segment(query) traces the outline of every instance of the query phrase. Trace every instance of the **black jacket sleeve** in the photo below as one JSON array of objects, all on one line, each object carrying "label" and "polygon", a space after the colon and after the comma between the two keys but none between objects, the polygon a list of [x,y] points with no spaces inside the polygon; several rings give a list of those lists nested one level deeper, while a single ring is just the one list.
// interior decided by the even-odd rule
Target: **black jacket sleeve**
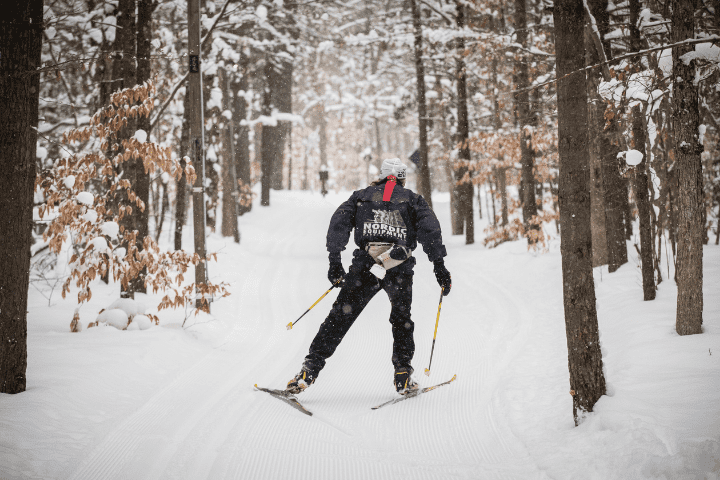
[{"label": "black jacket sleeve", "polygon": [[417,231],[417,240],[422,246],[430,261],[433,262],[446,256],[446,249],[443,243],[440,225],[433,211],[421,195],[417,195],[415,200],[415,216]]},{"label": "black jacket sleeve", "polygon": [[332,254],[338,254],[344,250],[349,240],[350,234],[355,225],[355,220],[357,205],[356,193],[353,193],[350,198],[338,207],[331,218],[326,241],[327,250]]}]

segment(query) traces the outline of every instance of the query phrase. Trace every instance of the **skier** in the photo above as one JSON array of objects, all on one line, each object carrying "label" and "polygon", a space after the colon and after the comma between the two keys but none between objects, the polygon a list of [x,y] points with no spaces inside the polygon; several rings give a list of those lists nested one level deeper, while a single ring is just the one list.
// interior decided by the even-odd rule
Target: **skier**
[{"label": "skier", "polygon": [[[288,383],[286,392],[299,394],[312,384],[351,326],[367,304],[379,290],[384,289],[392,305],[390,320],[394,340],[392,362],[395,370],[394,381],[396,391],[402,395],[419,387],[411,376],[414,372],[411,363],[415,348],[413,336],[414,326],[411,315],[413,268],[416,262],[412,254],[419,241],[433,266],[435,275],[446,296],[451,290],[451,276],[443,263],[446,252],[437,218],[423,197],[404,187],[407,168],[399,158],[383,160],[380,178],[365,189],[356,191],[333,213],[327,235],[327,248],[329,256],[328,280],[334,284],[342,281],[342,288],[330,312],[313,340],[300,372]],[[353,253],[353,260],[347,275],[342,265],[340,252],[344,250],[354,229],[354,242],[358,247]]]}]

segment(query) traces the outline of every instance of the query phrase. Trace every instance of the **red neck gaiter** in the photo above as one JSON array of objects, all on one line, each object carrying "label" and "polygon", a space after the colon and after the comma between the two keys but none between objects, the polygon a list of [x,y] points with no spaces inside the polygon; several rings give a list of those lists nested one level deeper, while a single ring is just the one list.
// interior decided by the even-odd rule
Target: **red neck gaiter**
[{"label": "red neck gaiter", "polygon": [[390,201],[394,187],[395,187],[398,179],[394,176],[391,175],[386,178],[388,179],[385,185],[383,196],[383,201]]}]

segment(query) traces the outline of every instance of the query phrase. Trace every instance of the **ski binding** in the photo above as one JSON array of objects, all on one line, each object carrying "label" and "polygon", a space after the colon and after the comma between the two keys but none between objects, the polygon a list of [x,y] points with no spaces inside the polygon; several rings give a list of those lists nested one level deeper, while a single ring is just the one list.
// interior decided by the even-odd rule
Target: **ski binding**
[{"label": "ski binding", "polygon": [[374,410],[400,402],[408,399],[413,398],[428,392],[444,385],[450,384],[452,382],[457,379],[457,375],[454,375],[451,379],[445,382],[432,386],[412,391],[399,398],[395,398],[372,408]]},{"label": "ski binding", "polygon": [[309,416],[314,415],[310,411],[303,407],[294,395],[289,392],[285,390],[267,389],[269,388],[259,387],[255,383],[254,388],[258,391],[265,392],[291,406],[292,407]]}]

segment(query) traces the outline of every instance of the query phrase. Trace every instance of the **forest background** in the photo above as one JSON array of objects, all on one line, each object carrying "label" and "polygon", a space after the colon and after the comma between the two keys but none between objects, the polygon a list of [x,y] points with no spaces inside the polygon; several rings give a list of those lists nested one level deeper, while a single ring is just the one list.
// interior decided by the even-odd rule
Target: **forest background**
[{"label": "forest background", "polygon": [[[563,234],[563,271],[566,279],[565,308],[569,350],[580,344],[591,353],[570,361],[575,411],[589,410],[605,388],[598,346],[591,267],[607,264],[611,273],[625,263],[633,222],[640,224],[636,247],[642,259],[643,297],[650,301],[661,281],[678,281],[678,334],[702,332],[702,244],[720,240],[719,51],[720,14],[717,1],[523,1],[510,2],[443,0],[293,2],[286,0],[229,1],[20,1],[13,21],[2,25],[2,96],[7,102],[0,125],[4,177],[0,197],[3,209],[0,267],[4,275],[0,330],[3,347],[1,392],[24,391],[25,313],[29,282],[58,282],[64,295],[77,287],[79,303],[91,298],[91,283],[99,278],[120,280],[125,298],[148,289],[167,291],[160,307],[195,305],[205,309],[209,297],[228,294],[222,283],[212,284],[203,275],[188,285],[183,273],[208,261],[206,252],[182,243],[182,231],[193,221],[241,242],[237,218],[253,208],[272,207],[272,190],[358,190],[375,178],[383,158],[398,157],[414,165],[410,181],[429,202],[432,190],[450,191],[452,233],[475,243],[474,215],[493,219],[481,240],[488,248],[525,237],[530,249],[543,251],[548,236]],[[188,32],[189,5],[197,5],[200,52],[194,64]],[[59,254],[69,241],[73,250],[70,276],[53,277]],[[169,222],[175,250],[158,248],[160,232]],[[191,91],[192,69],[202,74],[202,103]],[[673,280],[659,268],[663,255],[677,266]],[[203,140],[198,144],[191,124],[200,120]]]}]

